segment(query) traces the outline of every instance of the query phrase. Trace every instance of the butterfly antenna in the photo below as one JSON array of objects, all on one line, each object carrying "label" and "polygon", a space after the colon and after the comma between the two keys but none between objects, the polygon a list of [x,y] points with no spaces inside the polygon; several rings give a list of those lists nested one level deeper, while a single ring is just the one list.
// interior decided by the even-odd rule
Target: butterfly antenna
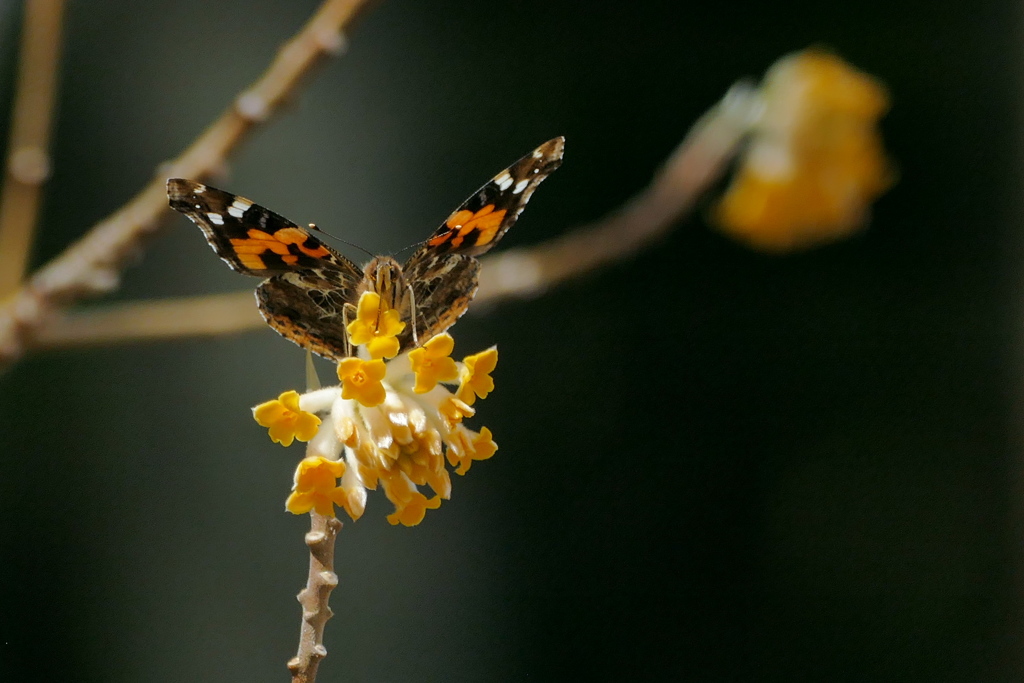
[{"label": "butterfly antenna", "polygon": [[403,252],[414,247],[418,247],[424,243],[424,241],[418,241],[420,242],[413,243],[404,247],[393,254],[392,255],[393,257],[397,257]]},{"label": "butterfly antenna", "polygon": [[375,254],[358,245],[337,237],[323,230],[313,223],[309,223],[309,229],[324,235],[336,241],[363,252],[372,259],[375,257]]}]

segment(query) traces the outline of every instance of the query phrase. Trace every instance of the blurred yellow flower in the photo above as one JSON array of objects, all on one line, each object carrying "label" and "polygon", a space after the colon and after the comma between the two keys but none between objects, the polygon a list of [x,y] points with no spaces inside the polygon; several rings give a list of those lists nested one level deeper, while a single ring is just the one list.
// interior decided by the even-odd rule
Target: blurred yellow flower
[{"label": "blurred yellow flower", "polygon": [[771,251],[784,251],[839,239],[861,228],[867,220],[870,203],[892,185],[895,176],[886,158],[876,123],[889,107],[887,92],[880,83],[825,51],[809,50],[780,59],[769,71],[760,90],[763,105],[753,128],[753,136],[731,185],[713,214],[722,230],[756,248]]}]

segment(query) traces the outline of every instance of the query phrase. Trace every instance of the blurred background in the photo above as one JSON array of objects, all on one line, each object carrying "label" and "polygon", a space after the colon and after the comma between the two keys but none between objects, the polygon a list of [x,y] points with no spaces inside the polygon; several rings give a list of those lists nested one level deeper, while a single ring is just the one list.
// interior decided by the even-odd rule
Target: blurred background
[{"label": "blurred background", "polygon": [[[1011,681],[1024,675],[1020,617],[1022,487],[1021,428],[1021,9],[1010,2],[572,3],[564,0],[381,2],[356,25],[347,55],[326,65],[283,116],[244,147],[219,185],[376,252],[391,252],[424,238],[462,199],[511,161],[553,135],[567,136],[565,163],[543,186],[502,247],[532,245],[610,212],[643,186],[693,122],[741,76],[760,76],[777,57],[811,45],[827,46],[889,86],[894,104],[882,127],[901,181],[876,204],[870,229],[841,243],[781,258],[754,252],[707,227],[708,201],[655,248],[535,299],[466,316],[454,330],[460,353],[499,344],[497,387],[474,422],[492,428],[501,451],[454,481],[453,498],[416,528],[390,527],[384,495],[372,493],[365,517],[343,528],[321,681],[643,680],[732,681]],[[33,354],[0,378],[0,681],[282,681],[297,642],[309,520],[282,510],[301,447],[281,449],[253,422],[248,407],[303,384],[303,353],[268,329],[246,335]],[[317,5],[293,0],[152,3],[106,0],[69,4],[53,164],[33,264],[45,262],[132,195],[253,80]],[[119,299],[234,291],[257,284],[227,270],[188,221],[179,216],[126,275]],[[0,91],[10,103],[21,6],[0,3]]]}]

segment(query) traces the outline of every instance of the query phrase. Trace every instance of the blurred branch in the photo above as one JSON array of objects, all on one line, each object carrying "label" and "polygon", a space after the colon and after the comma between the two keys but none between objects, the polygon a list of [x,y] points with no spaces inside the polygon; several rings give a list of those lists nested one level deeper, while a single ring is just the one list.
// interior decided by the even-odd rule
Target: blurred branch
[{"label": "blurred branch", "polygon": [[484,259],[476,303],[495,302],[506,299],[535,297],[555,285],[613,262],[629,258],[661,237],[691,209],[698,198],[724,173],[745,134],[749,132],[756,101],[752,88],[742,83],[733,87],[719,103],[697,122],[643,191],[610,215],[595,223],[583,226],[563,236],[530,248],[514,249]]},{"label": "blurred branch", "polygon": [[144,301],[99,307],[62,315],[39,329],[33,346],[40,349],[73,346],[116,344],[126,340],[170,339],[178,337],[213,336],[254,328],[263,323],[256,309],[253,291],[247,290],[243,292]]},{"label": "blurred branch", "polygon": [[43,185],[50,175],[49,141],[61,48],[61,27],[64,8],[64,0],[30,0],[25,4],[17,82],[14,99],[8,155],[0,200],[0,299],[14,291],[22,281],[28,261],[37,220],[40,194]]},{"label": "blurred branch", "polygon": [[[722,175],[748,130],[756,100],[750,87],[738,84],[693,127],[659,171],[648,187],[607,218],[531,248],[515,249],[481,259],[483,266],[475,303],[492,303],[507,299],[532,297],[561,282],[631,256],[661,237],[692,208],[696,200]],[[111,305],[55,319],[40,332],[39,342],[45,347],[63,347],[164,338],[235,333],[265,327],[254,303],[251,290],[236,293]]]},{"label": "blurred branch", "polygon": [[191,145],[176,159],[161,167],[157,176],[127,204],[91,229],[87,234],[42,268],[0,305],[0,365],[12,362],[35,345],[40,330],[56,310],[77,300],[110,292],[118,287],[120,271],[146,238],[155,232],[162,218],[170,213],[166,199],[165,178],[175,176],[202,179],[223,165],[226,158],[256,126],[264,122],[295,92],[303,77],[328,55],[341,53],[345,42],[342,32],[368,4],[368,0],[326,0],[300,32],[281,48],[266,72],[249,88],[241,93],[227,110]]},{"label": "blurred branch", "polygon": [[314,683],[319,663],[328,654],[322,640],[326,622],[334,615],[328,605],[329,596],[339,582],[334,569],[334,551],[336,537],[343,524],[334,517],[326,517],[314,511],[310,513],[312,529],[306,534],[305,541],[310,550],[310,562],[307,584],[297,597],[303,610],[298,653],[287,665],[292,675],[293,683]]}]

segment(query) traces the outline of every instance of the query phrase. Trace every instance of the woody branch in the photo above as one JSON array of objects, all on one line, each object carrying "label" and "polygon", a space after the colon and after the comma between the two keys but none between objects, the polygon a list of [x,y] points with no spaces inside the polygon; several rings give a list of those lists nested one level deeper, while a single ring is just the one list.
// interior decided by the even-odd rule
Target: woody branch
[{"label": "woody branch", "polygon": [[202,179],[223,165],[227,157],[253,130],[266,121],[295,93],[303,78],[328,55],[337,54],[344,48],[343,31],[368,4],[370,0],[326,0],[300,32],[282,47],[265,73],[247,89],[178,157],[162,167],[159,174],[123,207],[91,229],[86,235],[40,269],[0,304],[0,366],[13,362],[27,350],[36,346],[40,331],[55,312],[78,300],[107,293],[118,287],[121,269],[143,242],[157,230],[163,217],[169,214],[164,187],[165,178],[170,175]]},{"label": "woody branch", "polygon": [[334,550],[336,537],[343,525],[338,519],[310,512],[311,528],[304,538],[310,551],[310,563],[306,587],[296,596],[303,610],[298,651],[296,656],[286,664],[292,675],[293,683],[314,683],[320,661],[328,654],[323,642],[325,625],[333,614],[328,604],[329,596],[339,582],[334,569]]},{"label": "woody branch", "polygon": [[15,290],[23,279],[31,249],[37,218],[42,188],[50,174],[49,141],[55,98],[61,41],[61,26],[64,7],[64,0],[30,0],[25,4],[21,45],[8,151],[0,201],[0,300]]}]

